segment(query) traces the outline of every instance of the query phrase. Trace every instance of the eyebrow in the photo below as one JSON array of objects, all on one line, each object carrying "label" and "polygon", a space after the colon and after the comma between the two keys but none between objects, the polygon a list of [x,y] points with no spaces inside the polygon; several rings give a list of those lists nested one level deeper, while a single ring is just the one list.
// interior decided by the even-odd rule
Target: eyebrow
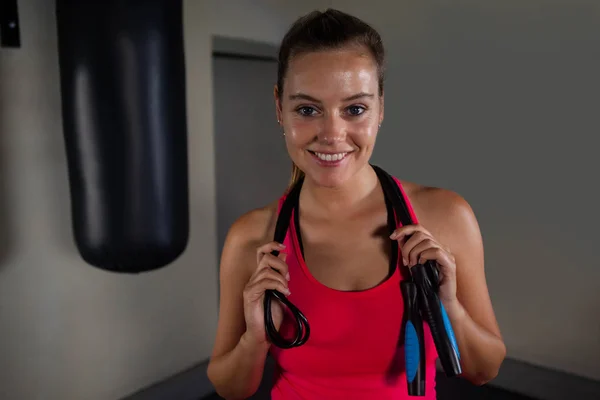
[{"label": "eyebrow", "polygon": [[[317,99],[309,95],[302,93],[297,93],[289,96],[289,99],[293,101],[294,100],[305,100],[319,103],[321,102]],[[358,99],[367,97],[368,98],[372,98],[375,96],[372,94],[364,92],[359,92],[361,93],[358,93],[343,99],[344,102],[349,101],[356,100]]]}]

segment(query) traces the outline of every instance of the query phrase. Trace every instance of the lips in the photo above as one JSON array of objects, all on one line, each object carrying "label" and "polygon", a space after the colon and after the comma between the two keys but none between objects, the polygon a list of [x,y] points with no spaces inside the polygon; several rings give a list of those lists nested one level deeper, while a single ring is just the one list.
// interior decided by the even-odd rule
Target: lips
[{"label": "lips", "polygon": [[344,159],[348,153],[349,152],[332,153],[328,153],[312,152],[313,154],[323,161],[336,161]]},{"label": "lips", "polygon": [[325,153],[313,151],[309,151],[313,158],[319,165],[324,166],[331,167],[340,165],[346,160],[348,156],[351,152],[344,152],[330,153],[332,152]]}]

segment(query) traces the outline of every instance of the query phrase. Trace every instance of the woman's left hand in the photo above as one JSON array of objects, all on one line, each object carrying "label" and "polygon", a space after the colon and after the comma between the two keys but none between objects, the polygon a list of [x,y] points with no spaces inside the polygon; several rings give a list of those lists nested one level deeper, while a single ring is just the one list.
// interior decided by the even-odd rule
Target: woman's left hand
[{"label": "woman's left hand", "polygon": [[404,265],[411,267],[417,264],[423,264],[429,260],[436,263],[440,274],[440,279],[439,298],[446,304],[456,301],[456,265],[454,257],[448,248],[437,242],[430,232],[425,229],[421,224],[404,226],[394,231],[390,237],[393,240],[397,240],[402,254]]}]

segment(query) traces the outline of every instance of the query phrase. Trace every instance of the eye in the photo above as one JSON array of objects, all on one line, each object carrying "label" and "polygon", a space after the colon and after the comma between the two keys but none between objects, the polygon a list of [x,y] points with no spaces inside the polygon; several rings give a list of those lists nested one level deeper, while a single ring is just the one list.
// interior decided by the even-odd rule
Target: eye
[{"label": "eye", "polygon": [[362,114],[365,110],[365,108],[361,106],[355,105],[348,107],[348,113],[352,116],[357,116]]},{"label": "eye", "polygon": [[308,106],[302,106],[297,109],[297,112],[302,116],[311,117],[309,116],[314,116],[317,111],[315,108]]}]

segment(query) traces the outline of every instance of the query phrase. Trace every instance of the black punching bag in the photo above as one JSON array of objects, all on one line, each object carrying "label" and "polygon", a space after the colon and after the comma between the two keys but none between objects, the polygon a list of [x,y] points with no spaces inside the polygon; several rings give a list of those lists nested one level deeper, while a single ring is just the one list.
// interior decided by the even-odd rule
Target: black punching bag
[{"label": "black punching bag", "polygon": [[87,263],[105,270],[128,273],[138,273],[157,269],[172,263],[187,247],[189,225],[184,47],[183,43],[182,0],[56,0],[62,112],[70,190],[73,234],[80,254]]}]

